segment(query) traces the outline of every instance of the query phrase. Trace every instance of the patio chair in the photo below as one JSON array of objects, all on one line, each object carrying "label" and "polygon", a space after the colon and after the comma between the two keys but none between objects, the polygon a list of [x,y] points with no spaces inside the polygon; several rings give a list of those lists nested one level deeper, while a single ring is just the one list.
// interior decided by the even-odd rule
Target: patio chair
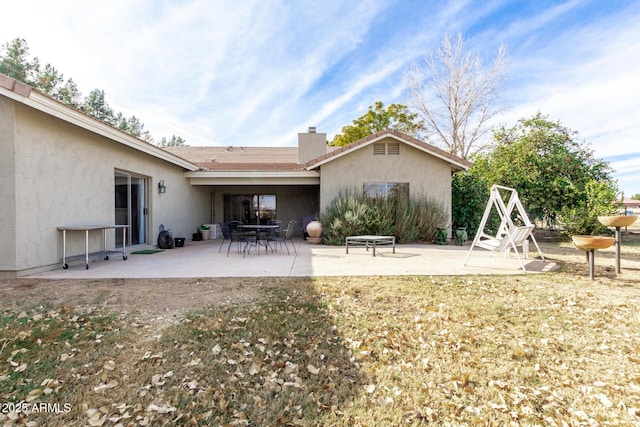
[{"label": "patio chair", "polygon": [[247,252],[248,247],[252,242],[251,238],[247,236],[243,230],[232,230],[230,233],[230,240],[229,245],[227,251],[227,258],[229,255],[230,249],[233,243],[237,243],[238,249],[238,253],[240,253],[240,245],[244,244],[242,251],[244,257]]},{"label": "patio chair", "polygon": [[231,230],[229,224],[230,223],[222,222],[221,221],[220,226],[223,237],[219,250],[220,253],[222,247],[223,247],[225,241],[231,241],[232,236],[231,235]]},{"label": "patio chair", "polygon": [[231,221],[228,223],[231,231],[233,231],[237,229],[238,225],[242,225],[243,223],[242,221],[234,220],[235,221]]},{"label": "patio chair", "polygon": [[272,236],[270,240],[276,242],[280,242],[280,248],[283,242],[287,251],[288,255],[290,254],[287,243],[288,240],[293,245],[294,253],[298,253],[292,240],[293,236],[294,227],[296,222],[295,220],[291,220],[288,224],[287,228],[284,235],[279,234]]}]

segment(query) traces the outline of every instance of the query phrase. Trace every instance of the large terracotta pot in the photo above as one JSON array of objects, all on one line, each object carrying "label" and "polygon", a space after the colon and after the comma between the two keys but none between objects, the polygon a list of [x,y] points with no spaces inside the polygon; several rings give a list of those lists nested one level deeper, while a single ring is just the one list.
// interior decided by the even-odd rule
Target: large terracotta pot
[{"label": "large terracotta pot", "polygon": [[311,221],[307,226],[306,230],[309,237],[307,241],[312,244],[317,244],[321,242],[322,228],[320,221]]}]

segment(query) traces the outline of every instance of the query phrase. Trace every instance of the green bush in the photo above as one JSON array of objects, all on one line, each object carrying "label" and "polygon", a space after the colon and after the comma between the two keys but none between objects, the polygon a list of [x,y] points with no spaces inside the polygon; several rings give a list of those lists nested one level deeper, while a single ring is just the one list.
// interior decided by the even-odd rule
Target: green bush
[{"label": "green bush", "polygon": [[381,198],[372,198],[358,192],[346,193],[342,192],[320,216],[320,220],[323,228],[323,239],[324,243],[335,245],[344,245],[345,237],[356,235],[394,235],[399,243],[422,241],[433,241],[437,228],[445,226],[448,222],[448,215],[442,204],[432,199],[420,198],[392,197],[387,199]]},{"label": "green bush", "polygon": [[559,221],[562,226],[562,230],[561,234],[568,235],[586,235],[609,234],[611,233],[609,229],[598,221],[597,217],[603,215],[614,215],[620,207],[617,195],[617,187],[612,183],[607,181],[601,182],[593,180],[587,183],[585,190],[586,196],[585,200],[581,200],[576,206],[569,208],[563,208],[559,216]]},{"label": "green bush", "polygon": [[469,238],[473,239],[480,224],[487,203],[489,199],[489,187],[484,180],[468,172],[459,172],[453,175],[452,182],[452,218],[454,227],[466,227]]}]

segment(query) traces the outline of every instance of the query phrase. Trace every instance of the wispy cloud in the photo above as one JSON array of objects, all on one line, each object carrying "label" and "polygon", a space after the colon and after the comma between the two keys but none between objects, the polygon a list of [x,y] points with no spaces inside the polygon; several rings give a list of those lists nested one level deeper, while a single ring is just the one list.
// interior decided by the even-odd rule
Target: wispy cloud
[{"label": "wispy cloud", "polygon": [[[535,114],[539,110],[575,130],[593,146],[598,156],[606,158],[636,152],[640,123],[640,86],[636,81],[640,71],[640,0],[523,2],[514,0],[463,0],[436,2],[387,0],[302,2],[279,0],[268,1],[198,0],[185,1],[115,0],[98,4],[79,0],[48,2],[24,0],[3,5],[0,43],[23,36],[34,54],[59,68],[67,78],[72,76],[85,94],[94,88],[104,89],[111,107],[128,115],[136,114],[156,138],[177,134],[193,145],[295,145],[297,133],[312,125],[332,136],[376,101],[406,103],[401,76],[409,64],[436,48],[444,36],[462,32],[471,48],[488,58],[494,55],[499,45],[505,45],[512,57],[511,77],[504,91],[504,101],[513,107],[498,120],[513,125],[517,119]],[[611,163],[630,186],[636,184],[637,157]]]}]

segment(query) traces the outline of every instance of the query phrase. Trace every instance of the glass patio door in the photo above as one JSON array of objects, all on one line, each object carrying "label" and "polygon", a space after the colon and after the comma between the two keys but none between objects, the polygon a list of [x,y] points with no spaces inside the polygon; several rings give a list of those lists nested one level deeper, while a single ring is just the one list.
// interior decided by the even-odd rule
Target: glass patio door
[{"label": "glass patio door", "polygon": [[[147,243],[148,221],[148,179],[123,172],[115,172],[115,225],[129,225],[127,236],[127,246]],[[116,246],[122,245],[122,235],[116,232]]]}]

